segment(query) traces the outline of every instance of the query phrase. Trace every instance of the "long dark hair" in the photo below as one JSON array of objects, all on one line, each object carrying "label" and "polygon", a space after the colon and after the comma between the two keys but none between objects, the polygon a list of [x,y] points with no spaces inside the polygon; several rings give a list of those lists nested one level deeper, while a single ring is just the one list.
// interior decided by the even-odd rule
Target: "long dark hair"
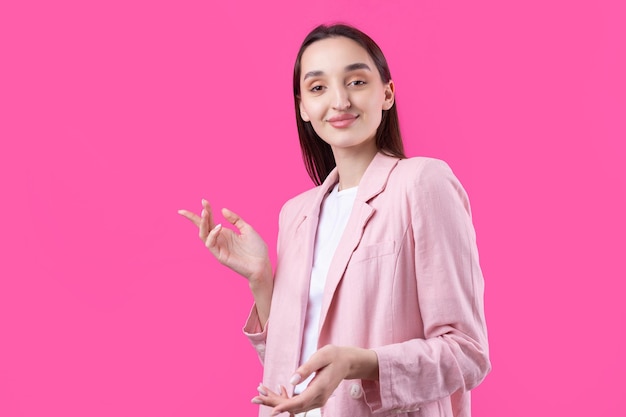
[{"label": "long dark hair", "polygon": [[[331,147],[318,136],[310,122],[304,122],[300,116],[300,95],[301,59],[304,52],[308,46],[317,41],[333,37],[345,37],[355,41],[364,48],[375,63],[383,83],[388,83],[391,79],[390,71],[386,60],[380,48],[368,35],[353,27],[343,24],[335,24],[333,25],[321,25],[312,30],[305,38],[298,53],[294,67],[293,86],[297,127],[302,154],[307,172],[316,185],[320,185],[336,165]],[[400,158],[405,158],[403,144],[400,132],[398,116],[395,102],[389,110],[383,110],[381,122],[376,132],[376,146],[379,151],[388,155]]]}]

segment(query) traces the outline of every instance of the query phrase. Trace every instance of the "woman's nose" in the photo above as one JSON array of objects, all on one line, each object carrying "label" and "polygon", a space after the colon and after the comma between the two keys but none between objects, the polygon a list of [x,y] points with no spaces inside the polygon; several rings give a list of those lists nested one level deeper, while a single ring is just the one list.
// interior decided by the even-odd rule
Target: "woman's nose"
[{"label": "woman's nose", "polygon": [[349,109],[351,105],[348,92],[342,88],[337,88],[335,93],[333,107],[336,110],[344,110]]}]

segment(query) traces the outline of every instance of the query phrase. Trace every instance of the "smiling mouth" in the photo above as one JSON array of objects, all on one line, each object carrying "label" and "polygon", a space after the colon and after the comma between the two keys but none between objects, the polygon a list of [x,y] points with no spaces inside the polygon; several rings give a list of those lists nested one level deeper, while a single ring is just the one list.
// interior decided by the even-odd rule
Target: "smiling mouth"
[{"label": "smiling mouth", "polygon": [[348,114],[338,115],[327,119],[327,122],[332,126],[336,128],[344,128],[350,126],[358,117],[358,115]]}]

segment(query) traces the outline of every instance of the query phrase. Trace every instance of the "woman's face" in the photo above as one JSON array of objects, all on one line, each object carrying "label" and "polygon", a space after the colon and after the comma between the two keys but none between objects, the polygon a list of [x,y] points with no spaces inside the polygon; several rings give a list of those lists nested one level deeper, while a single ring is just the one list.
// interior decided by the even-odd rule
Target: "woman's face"
[{"label": "woman's face", "polygon": [[394,101],[394,87],[392,82],[384,84],[375,64],[365,49],[353,40],[343,37],[333,37],[314,42],[304,52],[301,58],[300,95],[300,116],[306,122],[310,122],[316,133],[331,146],[335,155],[339,149],[359,151],[363,149],[376,150],[375,133],[381,122],[382,112],[391,108]]}]

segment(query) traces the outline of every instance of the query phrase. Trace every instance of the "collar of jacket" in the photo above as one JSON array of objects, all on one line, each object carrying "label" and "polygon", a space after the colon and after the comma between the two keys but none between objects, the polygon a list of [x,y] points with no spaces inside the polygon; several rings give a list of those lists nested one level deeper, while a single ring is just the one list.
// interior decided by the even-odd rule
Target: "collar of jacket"
[{"label": "collar of jacket", "polygon": [[[342,278],[349,261],[360,241],[368,221],[376,210],[369,205],[369,201],[385,189],[390,175],[400,159],[386,155],[379,152],[375,156],[366,170],[358,185],[358,189],[353,208],[349,219],[336,251],[331,262],[325,285],[320,320],[320,334],[322,333],[328,311],[336,290]],[[336,167],[318,188],[309,210],[302,219],[298,229],[300,233],[304,232],[303,241],[308,243],[308,252],[305,259],[312,260],[313,255],[315,238],[322,202],[324,198],[338,181],[338,173]],[[310,276],[310,264],[306,273]]]},{"label": "collar of jacket", "polygon": [[[384,190],[391,172],[398,162],[398,158],[386,155],[380,152],[378,152],[370,163],[359,183],[357,193],[355,200],[366,203]],[[313,202],[308,213],[303,217],[319,217],[322,202],[325,197],[339,180],[337,166],[329,174],[322,184],[318,188]]]}]

